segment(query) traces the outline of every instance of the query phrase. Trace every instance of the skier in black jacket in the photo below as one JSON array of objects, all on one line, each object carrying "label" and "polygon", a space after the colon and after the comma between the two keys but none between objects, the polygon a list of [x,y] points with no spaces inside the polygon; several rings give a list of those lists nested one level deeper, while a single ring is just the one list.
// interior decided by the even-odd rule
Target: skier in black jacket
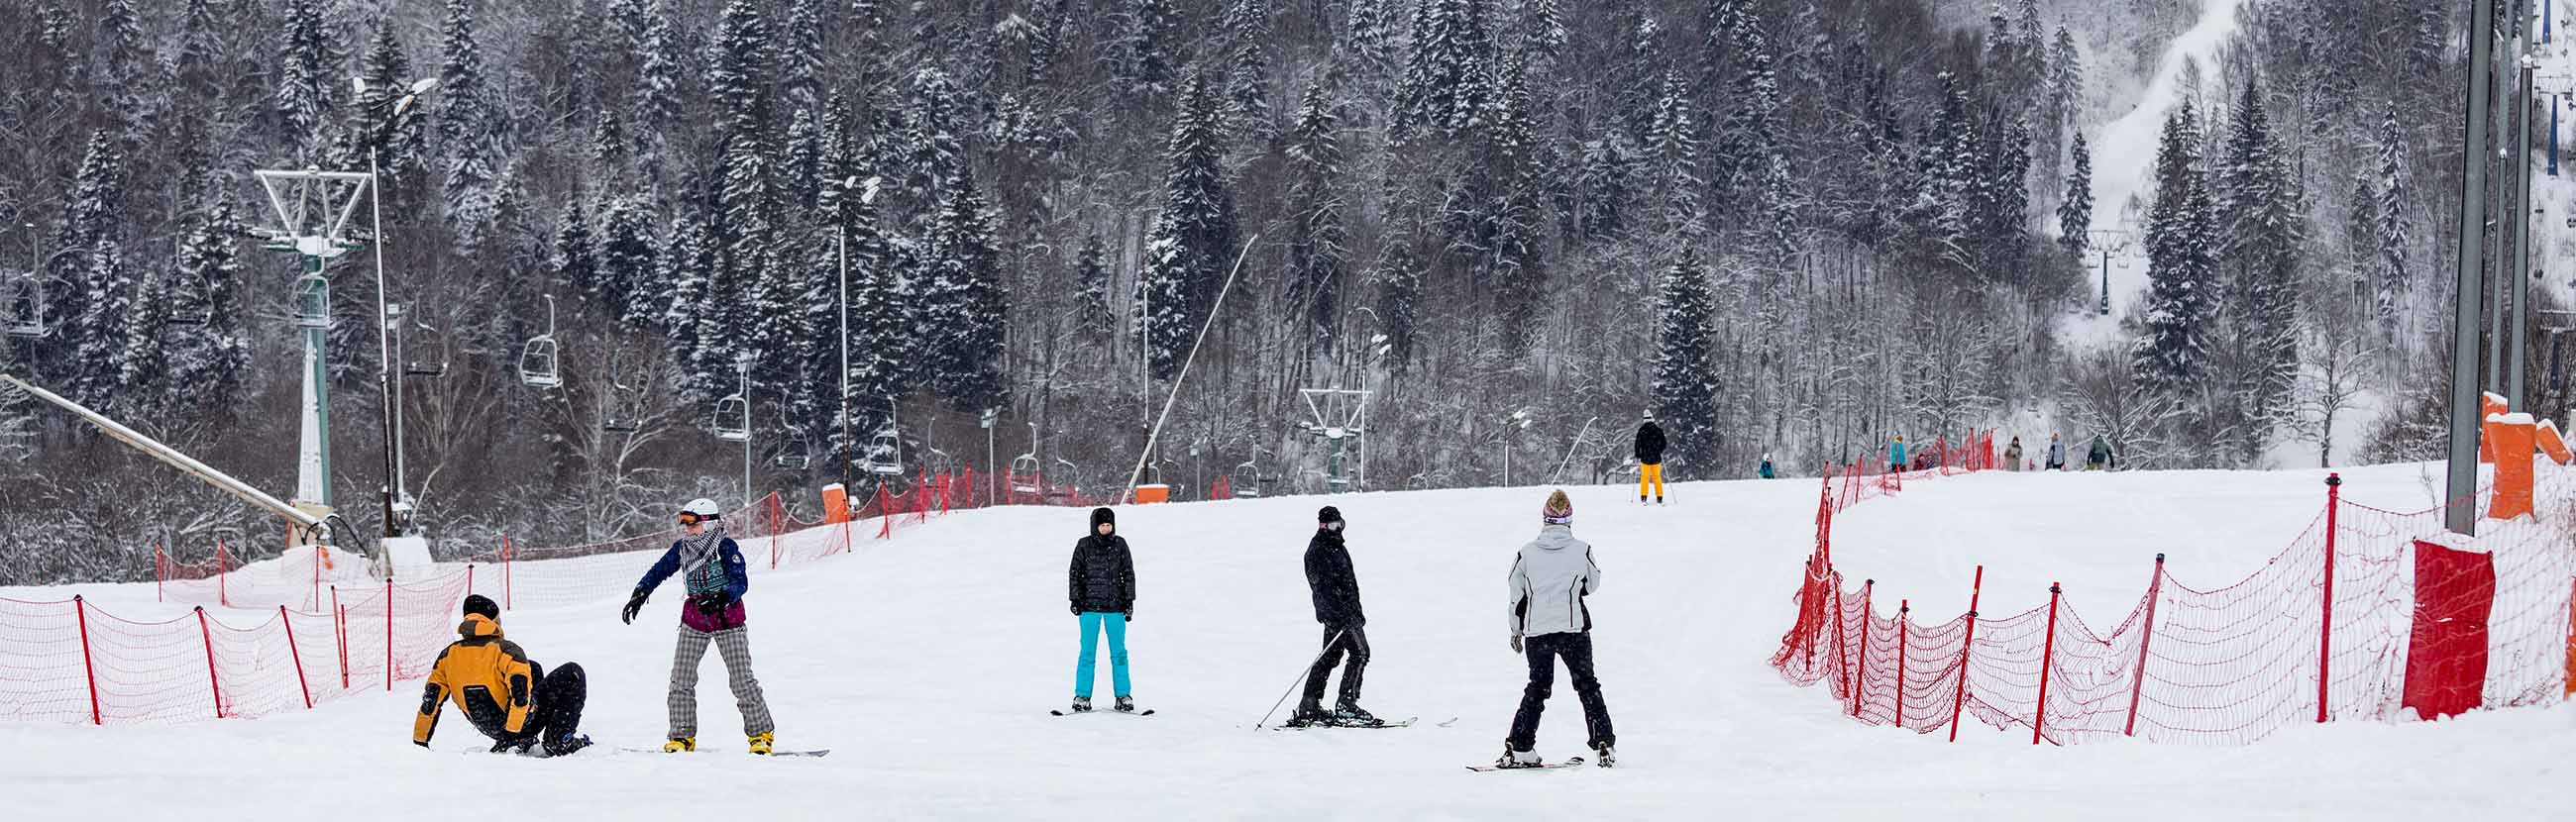
[{"label": "skier in black jacket", "polygon": [[1105,506],[1090,513],[1091,533],[1076,543],[1069,571],[1069,595],[1071,610],[1080,620],[1081,637],[1072,712],[1092,711],[1091,696],[1095,675],[1098,637],[1105,632],[1109,643],[1115,701],[1113,709],[1120,712],[1134,712],[1125,639],[1126,623],[1132,619],[1135,585],[1132,558],[1126,540],[1116,534],[1114,512]]},{"label": "skier in black jacket", "polygon": [[[1323,650],[1308,673],[1301,701],[1290,726],[1320,725],[1375,726],[1383,723],[1357,704],[1370,651],[1363,629],[1365,623],[1356,576],[1344,542],[1345,521],[1336,507],[1326,505],[1318,512],[1318,528],[1306,548],[1304,563],[1317,621],[1323,625]],[[1327,714],[1320,703],[1332,670],[1347,653],[1348,662],[1343,671],[1336,709]]]},{"label": "skier in black jacket", "polygon": [[1640,465],[1639,497],[1641,505],[1647,501],[1649,485],[1653,492],[1653,502],[1663,504],[1664,484],[1662,465],[1667,444],[1664,433],[1655,420],[1652,408],[1643,412],[1643,420],[1635,435],[1633,455]]}]

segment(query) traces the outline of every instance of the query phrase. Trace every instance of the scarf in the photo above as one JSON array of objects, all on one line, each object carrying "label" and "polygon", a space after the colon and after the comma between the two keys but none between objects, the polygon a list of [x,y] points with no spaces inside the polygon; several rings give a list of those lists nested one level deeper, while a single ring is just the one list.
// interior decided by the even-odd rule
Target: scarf
[{"label": "scarf", "polygon": [[690,596],[719,592],[725,589],[729,581],[721,560],[721,545],[725,538],[723,523],[719,521],[709,525],[702,534],[694,536],[683,535],[677,542],[681,570]]}]

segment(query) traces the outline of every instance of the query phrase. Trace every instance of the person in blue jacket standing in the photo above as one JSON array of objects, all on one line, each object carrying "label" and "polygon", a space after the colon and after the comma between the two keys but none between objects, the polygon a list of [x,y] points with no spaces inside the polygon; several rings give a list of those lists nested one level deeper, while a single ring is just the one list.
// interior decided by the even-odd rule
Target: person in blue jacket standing
[{"label": "person in blue jacket standing", "polygon": [[1132,556],[1125,540],[1116,531],[1114,511],[1103,506],[1090,513],[1091,532],[1076,543],[1069,569],[1069,596],[1071,612],[1078,618],[1081,635],[1072,712],[1092,711],[1091,696],[1096,676],[1097,645],[1101,633],[1108,637],[1115,700],[1113,710],[1124,713],[1135,712],[1124,633],[1134,611],[1135,579]]},{"label": "person in blue jacket standing", "polygon": [[1759,477],[1763,479],[1771,479],[1776,477],[1776,469],[1769,453],[1764,453],[1757,471]]},{"label": "person in blue jacket standing", "polygon": [[1906,447],[1902,434],[1895,436],[1891,451],[1891,473],[1901,473],[1905,471],[1907,466]]},{"label": "person in blue jacket standing", "polygon": [[696,719],[696,686],[701,662],[711,643],[720,651],[741,714],[751,754],[771,754],[774,741],[774,723],[751,667],[743,599],[748,587],[746,563],[736,542],[726,535],[715,502],[702,497],[687,504],[677,518],[685,531],[639,581],[620,615],[630,625],[657,586],[676,574],[682,577],[687,591],[667,700],[669,723],[665,753],[695,751]]}]

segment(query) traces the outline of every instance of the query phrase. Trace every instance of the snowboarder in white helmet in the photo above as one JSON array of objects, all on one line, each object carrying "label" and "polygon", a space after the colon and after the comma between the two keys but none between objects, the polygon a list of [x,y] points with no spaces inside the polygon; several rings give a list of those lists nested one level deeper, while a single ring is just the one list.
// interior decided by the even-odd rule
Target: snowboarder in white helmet
[{"label": "snowboarder in white helmet", "polygon": [[703,497],[684,505],[677,518],[684,532],[637,584],[622,612],[622,619],[630,625],[654,589],[667,578],[679,573],[689,596],[683,609],[668,698],[669,732],[665,752],[695,751],[696,687],[700,665],[710,644],[717,647],[727,669],[729,684],[741,711],[751,754],[771,754],[775,727],[759,685],[753,674],[746,630],[746,613],[741,600],[748,587],[746,563],[736,542],[726,535],[716,503]]}]

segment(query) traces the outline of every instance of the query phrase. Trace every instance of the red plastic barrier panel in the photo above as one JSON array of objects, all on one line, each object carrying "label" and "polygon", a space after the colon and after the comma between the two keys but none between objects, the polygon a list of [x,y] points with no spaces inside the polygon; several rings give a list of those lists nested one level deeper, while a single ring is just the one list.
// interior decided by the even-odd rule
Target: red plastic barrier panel
[{"label": "red plastic barrier panel", "polygon": [[2496,595],[2496,577],[2491,554],[2462,551],[2418,539],[2416,549],[2416,599],[2402,703],[2426,720],[2457,714],[2479,706],[2488,665],[2488,625]]}]

